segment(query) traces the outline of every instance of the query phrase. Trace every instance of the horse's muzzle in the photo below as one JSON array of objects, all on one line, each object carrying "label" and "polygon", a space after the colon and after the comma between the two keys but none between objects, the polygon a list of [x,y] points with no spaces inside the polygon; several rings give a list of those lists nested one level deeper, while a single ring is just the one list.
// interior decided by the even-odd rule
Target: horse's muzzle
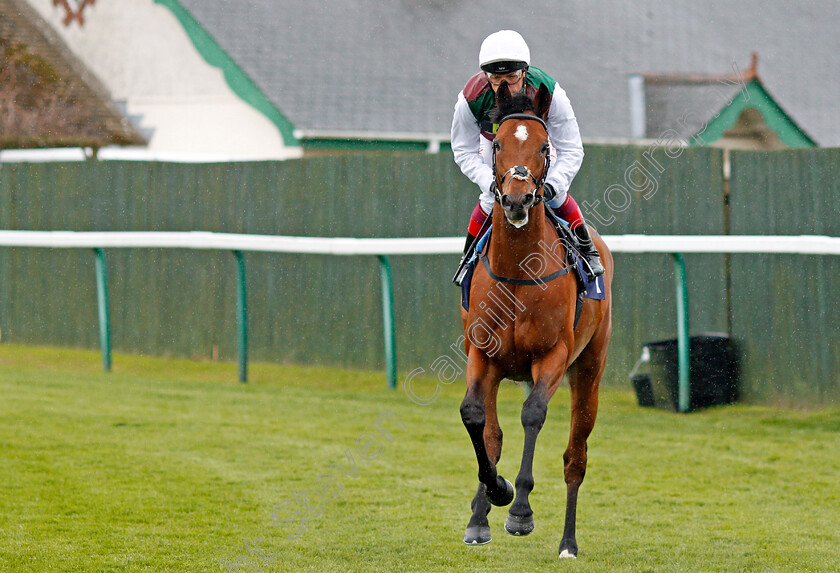
[{"label": "horse's muzzle", "polygon": [[526,193],[514,196],[510,194],[501,194],[500,203],[505,213],[507,219],[515,228],[520,228],[527,224],[529,218],[528,213],[530,209],[536,202],[536,195],[532,192]]}]

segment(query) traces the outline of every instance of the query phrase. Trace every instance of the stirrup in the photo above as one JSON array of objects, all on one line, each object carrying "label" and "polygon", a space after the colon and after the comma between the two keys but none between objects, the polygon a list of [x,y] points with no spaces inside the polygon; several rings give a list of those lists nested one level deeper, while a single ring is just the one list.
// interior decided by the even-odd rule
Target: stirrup
[{"label": "stirrup", "polygon": [[464,253],[461,258],[455,274],[452,279],[452,282],[456,285],[460,287],[467,273],[469,265],[467,264],[471,258],[474,252],[478,237],[468,233]]},{"label": "stirrup", "polygon": [[470,253],[462,255],[462,257],[455,275],[453,276],[452,281],[455,285],[460,287],[466,275],[468,270],[468,266],[466,263],[468,257],[472,252],[471,250]]},{"label": "stirrup", "polygon": [[[594,252],[582,252],[583,258],[584,263],[591,277],[596,277],[601,276],[605,273],[605,269],[602,262],[600,260],[600,256],[596,249]],[[599,267],[597,270],[592,267],[592,262],[596,261],[599,263]]]}]

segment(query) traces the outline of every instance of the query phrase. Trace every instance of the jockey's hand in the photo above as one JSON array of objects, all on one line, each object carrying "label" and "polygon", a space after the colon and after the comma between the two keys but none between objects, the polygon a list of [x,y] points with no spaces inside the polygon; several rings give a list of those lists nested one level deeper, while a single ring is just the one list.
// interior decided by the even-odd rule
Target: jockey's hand
[{"label": "jockey's hand", "polygon": [[544,190],[544,201],[547,202],[551,201],[557,194],[555,190],[551,184],[547,182],[543,184]]}]

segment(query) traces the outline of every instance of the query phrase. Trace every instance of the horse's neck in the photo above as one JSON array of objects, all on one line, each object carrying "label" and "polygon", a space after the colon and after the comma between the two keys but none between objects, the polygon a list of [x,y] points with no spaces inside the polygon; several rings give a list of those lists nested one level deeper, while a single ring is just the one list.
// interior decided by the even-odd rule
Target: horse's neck
[{"label": "horse's neck", "polygon": [[525,227],[516,229],[506,221],[503,210],[500,206],[496,205],[493,211],[493,230],[490,241],[488,258],[495,273],[510,278],[534,278],[519,264],[536,254],[544,253],[545,247],[545,229],[549,223],[546,218],[543,205],[538,205],[531,209],[528,223]]}]

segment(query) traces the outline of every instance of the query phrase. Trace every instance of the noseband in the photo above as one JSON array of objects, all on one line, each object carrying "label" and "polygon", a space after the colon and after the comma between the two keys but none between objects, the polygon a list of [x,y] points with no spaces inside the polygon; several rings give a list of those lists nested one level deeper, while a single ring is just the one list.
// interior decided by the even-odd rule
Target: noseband
[{"label": "noseband", "polygon": [[[527,166],[519,165],[512,167],[502,175],[497,183],[497,179],[496,152],[497,146],[493,145],[493,171],[495,188],[494,191],[495,200],[501,204],[502,193],[501,189],[508,177],[520,180],[531,180],[535,186],[534,193],[535,198],[531,208],[543,201],[548,201],[554,198],[536,194],[544,185],[545,181],[550,165],[550,153],[546,153],[544,168],[541,178],[538,180]],[[538,122],[548,132],[546,123],[539,116],[522,113],[516,113],[505,116],[499,123],[499,127],[506,121],[510,119],[530,120]]]}]

